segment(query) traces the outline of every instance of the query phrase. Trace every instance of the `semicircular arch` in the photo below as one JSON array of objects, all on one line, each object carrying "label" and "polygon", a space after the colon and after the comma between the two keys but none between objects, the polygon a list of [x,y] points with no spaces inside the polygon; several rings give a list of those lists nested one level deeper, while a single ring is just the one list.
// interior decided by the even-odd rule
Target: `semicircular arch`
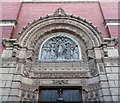
[{"label": "semicircular arch", "polygon": [[35,46],[36,42],[42,37],[48,33],[59,31],[61,31],[63,30],[67,32],[73,32],[77,37],[79,36],[86,44],[88,48],[89,49],[95,46],[100,46],[103,40],[101,34],[97,29],[96,27],[95,27],[90,23],[85,20],[82,19],[78,17],[76,17],[72,15],[66,15],[66,13],[61,14],[61,15],[53,13],[55,14],[53,15],[47,16],[43,18],[39,18],[38,20],[34,20],[31,24],[29,24],[24,28],[23,29],[21,33],[19,33],[19,35],[18,39],[17,39],[20,46],[25,46],[29,48],[35,48],[32,46]]}]

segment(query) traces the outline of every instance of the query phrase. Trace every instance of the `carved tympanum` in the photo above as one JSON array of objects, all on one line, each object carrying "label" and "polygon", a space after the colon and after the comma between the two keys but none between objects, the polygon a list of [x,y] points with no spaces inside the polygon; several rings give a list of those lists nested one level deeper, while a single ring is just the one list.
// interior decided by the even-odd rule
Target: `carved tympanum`
[{"label": "carved tympanum", "polygon": [[53,37],[48,40],[42,45],[41,52],[39,59],[43,61],[54,61],[67,60],[65,61],[72,60],[80,60],[80,52],[78,44],[71,39],[65,36],[55,36],[57,37]]}]

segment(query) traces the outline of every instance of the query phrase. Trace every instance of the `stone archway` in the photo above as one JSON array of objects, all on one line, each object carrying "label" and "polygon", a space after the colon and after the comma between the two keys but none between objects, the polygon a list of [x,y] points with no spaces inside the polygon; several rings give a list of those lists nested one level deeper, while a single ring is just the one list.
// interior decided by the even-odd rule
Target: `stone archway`
[{"label": "stone archway", "polygon": [[[26,62],[37,63],[39,62],[38,59],[40,45],[48,38],[49,38],[55,35],[59,32],[63,33],[67,33],[67,37],[68,36],[75,39],[78,43],[80,45],[81,49],[82,60],[84,63],[87,62],[89,67],[89,64],[92,65],[92,69],[91,70],[93,75],[94,73],[92,72],[96,72],[94,64],[93,59],[95,56],[94,52],[94,48],[101,46],[103,40],[100,33],[97,29],[97,28],[92,25],[91,23],[87,22],[87,21],[75,16],[66,14],[62,8],[58,8],[53,15],[50,15],[43,18],[39,18],[38,20],[34,20],[33,22],[29,24],[25,27],[23,29],[19,34],[19,36],[16,42],[16,43],[22,48],[18,50],[16,57],[19,58],[24,58]],[[88,64],[88,59],[92,59],[89,62]],[[20,55],[18,55],[22,53],[23,57]],[[27,71],[26,73],[28,74]]]},{"label": "stone archway", "polygon": [[[90,23],[78,17],[76,17],[72,15],[67,15],[62,8],[58,8],[53,15],[47,16],[46,17],[35,20],[30,24],[27,25],[19,34],[19,36],[16,43],[18,43],[21,48],[18,51],[16,57],[20,60],[24,61],[22,73],[25,80],[25,78],[29,78],[31,82],[35,83],[30,85],[31,89],[34,85],[34,87],[45,86],[49,85],[50,86],[59,86],[57,85],[64,86],[82,86],[84,90],[88,89],[87,81],[88,79],[89,78],[94,76],[98,74],[94,59],[95,55],[94,52],[94,48],[98,47],[102,44],[103,40],[99,31]],[[76,40],[80,46],[81,48],[82,61],[65,61],[67,62],[59,61],[51,61],[53,62],[45,61],[40,61],[38,60],[39,50],[42,43],[53,36],[57,36],[58,34],[59,33],[64,34],[64,37],[66,34],[66,36]],[[84,93],[83,91],[83,98],[85,98],[84,94],[86,94],[86,92]]]}]

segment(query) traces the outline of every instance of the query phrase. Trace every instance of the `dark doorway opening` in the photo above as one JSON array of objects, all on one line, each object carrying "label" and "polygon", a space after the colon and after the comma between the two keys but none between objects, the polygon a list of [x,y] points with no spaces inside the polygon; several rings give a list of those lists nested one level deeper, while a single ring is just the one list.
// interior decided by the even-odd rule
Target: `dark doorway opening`
[{"label": "dark doorway opening", "polygon": [[39,103],[81,103],[82,99],[82,92],[81,94],[82,90],[82,87],[80,86],[43,86],[45,87],[41,86],[39,88]]}]

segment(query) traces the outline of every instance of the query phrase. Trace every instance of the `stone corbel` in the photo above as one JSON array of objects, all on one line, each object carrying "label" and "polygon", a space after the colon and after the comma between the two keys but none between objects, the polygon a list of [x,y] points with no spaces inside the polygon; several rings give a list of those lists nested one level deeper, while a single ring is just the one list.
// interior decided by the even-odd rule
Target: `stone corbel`
[{"label": "stone corbel", "polygon": [[16,50],[14,48],[14,44],[16,41],[16,39],[11,39],[3,38],[2,41],[3,46],[5,46],[7,48],[3,51],[2,56],[4,58],[9,58],[17,56],[16,55]]}]

